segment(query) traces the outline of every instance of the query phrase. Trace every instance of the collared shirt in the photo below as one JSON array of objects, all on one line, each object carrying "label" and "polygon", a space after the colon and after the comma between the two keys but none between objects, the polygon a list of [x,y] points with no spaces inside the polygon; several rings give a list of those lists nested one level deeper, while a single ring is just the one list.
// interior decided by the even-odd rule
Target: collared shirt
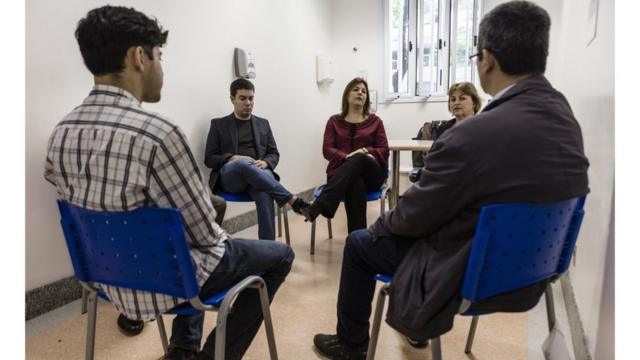
[{"label": "collared shirt", "polygon": [[[128,211],[141,207],[176,208],[180,210],[191,255],[195,265],[197,280],[200,286],[207,280],[224,254],[227,235],[214,221],[216,213],[212,206],[208,189],[203,183],[202,176],[181,129],[159,114],[143,109],[139,101],[128,92],[118,87],[103,85],[95,85],[88,97],[55,127],[48,144],[44,177],[56,187],[59,198],[87,209],[102,211]],[[132,319],[149,320],[186,300],[170,296],[131,289],[98,284],[120,312]]]},{"label": "collared shirt", "polygon": [[491,100],[492,101],[494,101],[502,96],[510,89],[515,85],[518,83],[516,82],[506,87],[497,93],[496,94]]}]

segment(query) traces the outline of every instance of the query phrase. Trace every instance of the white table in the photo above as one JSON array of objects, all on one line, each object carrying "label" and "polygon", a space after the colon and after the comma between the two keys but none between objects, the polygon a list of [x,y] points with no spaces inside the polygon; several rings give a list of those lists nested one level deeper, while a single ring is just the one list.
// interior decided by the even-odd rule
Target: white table
[{"label": "white table", "polygon": [[399,197],[399,185],[400,151],[426,151],[430,150],[433,143],[433,141],[427,140],[409,140],[403,139],[401,140],[389,140],[388,143],[389,149],[392,154],[392,176],[390,208],[396,207]]}]

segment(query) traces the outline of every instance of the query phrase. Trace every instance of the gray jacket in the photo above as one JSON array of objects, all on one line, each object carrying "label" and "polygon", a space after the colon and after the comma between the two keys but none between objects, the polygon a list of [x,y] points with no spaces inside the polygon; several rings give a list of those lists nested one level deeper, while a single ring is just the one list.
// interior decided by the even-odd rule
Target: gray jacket
[{"label": "gray jacket", "polygon": [[[510,202],[526,202],[537,203],[557,201],[584,195],[589,192],[587,175],[588,161],[584,154],[581,130],[564,96],[553,88],[543,75],[538,75],[520,81],[500,98],[488,104],[482,112],[450,129],[441,136],[427,156],[418,181],[405,192],[395,208],[387,212],[374,223],[369,230],[374,238],[384,236],[402,236],[416,239],[414,246],[405,257],[394,275],[387,321],[392,327],[413,338],[432,338],[449,330],[461,300],[459,295],[472,239],[481,207],[490,204]],[[471,308],[507,311],[523,311],[535,305],[544,289],[544,283],[539,283],[477,304]]]}]

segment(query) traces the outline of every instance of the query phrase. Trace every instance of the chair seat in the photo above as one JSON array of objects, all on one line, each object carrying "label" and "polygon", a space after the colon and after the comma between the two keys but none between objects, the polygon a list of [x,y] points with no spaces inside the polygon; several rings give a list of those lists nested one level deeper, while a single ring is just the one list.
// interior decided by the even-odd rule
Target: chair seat
[{"label": "chair seat", "polygon": [[[209,297],[203,301],[203,304],[208,305],[215,306],[213,307],[219,308],[225,296],[230,289],[225,289]],[[191,306],[189,303],[184,303],[173,309],[169,310],[166,314],[187,315],[198,313],[199,311]]]},{"label": "chair seat", "polygon": [[[254,202],[253,198],[247,193],[239,193],[235,194],[222,191],[215,194],[221,197],[228,202]],[[281,214],[285,215],[284,216],[285,228],[285,237],[287,245],[289,245],[290,241],[288,221],[288,217],[286,209],[287,204],[283,207],[277,206],[278,224],[278,237],[282,237],[281,218]]]},{"label": "chair seat", "polygon": [[[379,189],[375,191],[367,193],[367,198],[365,199],[369,202],[370,201],[374,201],[379,200],[382,196],[384,191],[386,191],[386,184],[382,184],[384,185]],[[317,187],[314,192],[314,198],[318,198],[322,192],[324,185]],[[344,202],[344,196],[340,201]]]},{"label": "chair seat", "polygon": [[[219,309],[226,295],[232,288],[226,288],[211,296],[201,302],[205,305],[210,305]],[[191,306],[190,303],[184,303],[179,305],[175,308],[170,310],[165,314],[187,315],[194,314],[199,311]],[[265,275],[263,271],[256,273],[256,276],[260,276]]]},{"label": "chair seat", "polygon": [[[164,314],[173,314],[188,315],[197,313],[199,311],[194,308],[187,302],[179,305],[175,308],[168,311]],[[229,288],[221,291],[209,297],[202,302],[204,304],[213,306],[219,308],[225,296],[230,289]],[[97,295],[102,299],[110,302],[110,300],[102,290],[98,290]]]},{"label": "chair seat", "polygon": [[220,191],[222,192],[217,193],[217,195],[230,202],[252,202],[254,201],[248,193],[241,193],[235,194],[224,192]]}]

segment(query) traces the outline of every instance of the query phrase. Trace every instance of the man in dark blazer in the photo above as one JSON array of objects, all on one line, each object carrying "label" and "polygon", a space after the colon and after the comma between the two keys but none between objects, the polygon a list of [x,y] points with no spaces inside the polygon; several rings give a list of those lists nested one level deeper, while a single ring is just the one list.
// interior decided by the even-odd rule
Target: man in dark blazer
[{"label": "man in dark blazer", "polygon": [[211,125],[207,140],[205,152],[205,165],[211,169],[209,185],[215,194],[221,190],[230,193],[248,193],[253,199],[256,205],[258,218],[259,239],[275,240],[275,226],[273,200],[277,202],[278,206],[283,206],[288,203],[298,214],[301,208],[310,205],[296,197],[279,183],[279,176],[274,172],[279,160],[279,153],[267,119],[252,115],[255,89],[251,82],[241,78],[232,82],[230,88],[230,99],[234,107],[234,112],[226,117],[211,120]]},{"label": "man in dark blazer", "polygon": [[[314,342],[319,351],[332,359],[364,359],[369,338],[369,319],[375,286],[374,273],[393,274],[394,278],[387,321],[394,328],[414,339],[421,340],[436,337],[451,329],[454,315],[461,301],[459,295],[472,239],[481,207],[489,204],[509,202],[540,203],[558,201],[585,195],[589,191],[587,175],[588,161],[584,154],[581,130],[564,96],[552,87],[544,76],[548,51],[550,20],[546,10],[526,1],[513,1],[497,6],[483,18],[479,30],[477,66],[482,88],[494,98],[481,113],[453,127],[435,142],[427,157],[418,181],[407,190],[395,208],[385,213],[369,229],[352,232],[346,241],[338,299],[338,316],[337,335],[315,335]],[[486,308],[521,311],[535,306],[547,283],[541,283],[496,296],[485,304]],[[409,302],[421,301],[422,306],[409,312],[406,306]],[[421,296],[419,300],[406,294]]]}]

